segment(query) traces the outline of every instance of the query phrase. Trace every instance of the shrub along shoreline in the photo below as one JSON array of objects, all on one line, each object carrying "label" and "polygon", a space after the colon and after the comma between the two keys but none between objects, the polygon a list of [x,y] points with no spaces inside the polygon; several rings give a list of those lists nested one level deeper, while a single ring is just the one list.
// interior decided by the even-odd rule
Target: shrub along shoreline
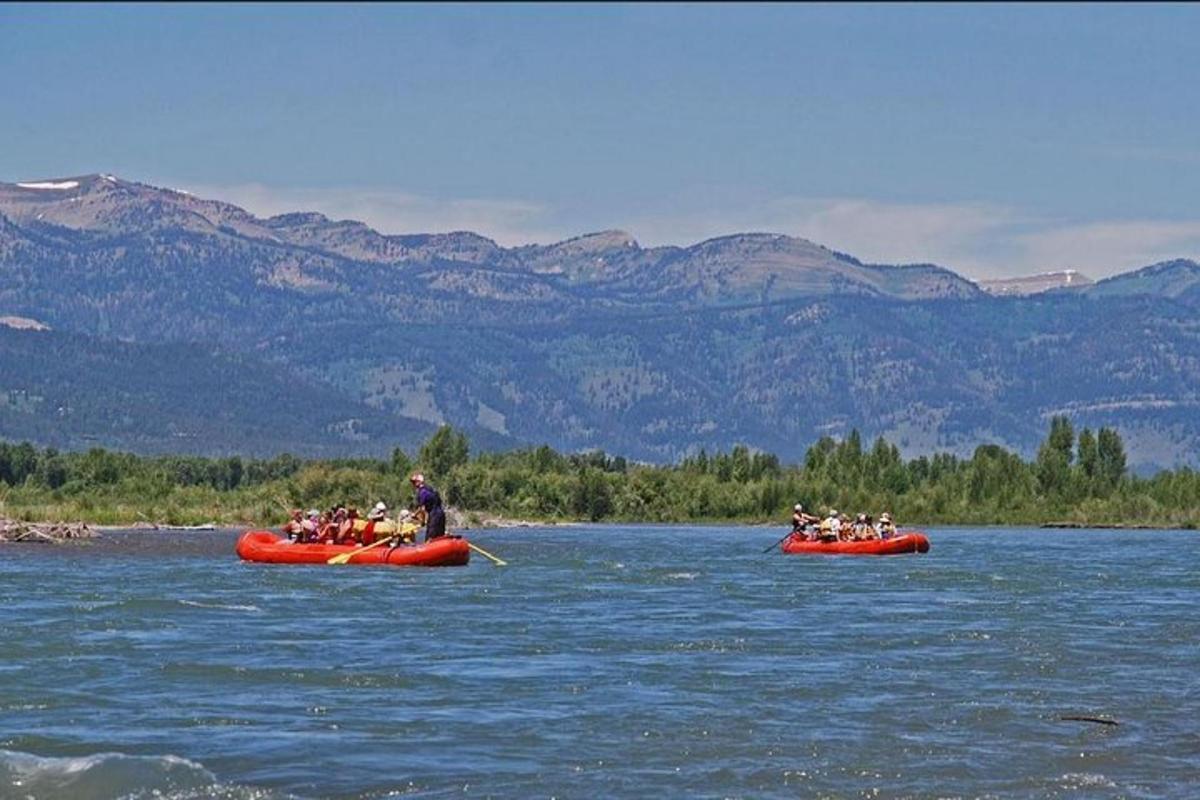
[{"label": "shrub along shoreline", "polygon": [[939,524],[982,525],[1044,525],[1188,528],[1200,527],[1200,473],[1185,467],[1142,479],[1127,473],[1123,441],[1111,428],[1076,433],[1067,417],[1056,417],[1033,461],[994,445],[981,445],[968,460],[945,453],[904,461],[895,446],[880,438],[865,449],[856,431],[839,442],[825,436],[808,449],[803,464],[783,465],[776,456],[739,446],[726,453],[699,453],[672,465],[641,465],[599,451],[566,455],[545,447],[471,456],[466,436],[445,425],[412,457],[397,448],[390,459],[302,460],[286,454],[270,459],[141,456],[98,449],[67,453],[20,444],[0,443],[0,515],[27,521],[84,521],[100,525],[131,525],[138,522],[277,526],[291,509],[324,508],[344,502],[364,510],[381,498],[393,508],[408,507],[413,495],[406,476],[421,468],[449,505],[465,509],[470,525],[495,517],[553,522],[595,521],[789,524],[791,506],[798,501],[819,514],[832,506],[848,514],[890,511],[901,526]]}]

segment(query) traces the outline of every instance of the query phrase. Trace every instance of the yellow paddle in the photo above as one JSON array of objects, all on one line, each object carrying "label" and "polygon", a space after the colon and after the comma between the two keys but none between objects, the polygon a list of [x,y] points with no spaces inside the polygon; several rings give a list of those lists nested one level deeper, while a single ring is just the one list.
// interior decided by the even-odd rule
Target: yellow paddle
[{"label": "yellow paddle", "polygon": [[327,564],[334,565],[346,564],[354,556],[380,546],[387,544],[400,535],[417,531],[417,526],[406,524],[401,527],[397,533],[385,536],[386,537],[364,547],[345,553],[337,555],[327,560]]},{"label": "yellow paddle", "polygon": [[507,565],[507,562],[494,556],[481,548],[473,544],[468,541],[467,543],[470,548],[494,562],[496,566],[503,566]]}]

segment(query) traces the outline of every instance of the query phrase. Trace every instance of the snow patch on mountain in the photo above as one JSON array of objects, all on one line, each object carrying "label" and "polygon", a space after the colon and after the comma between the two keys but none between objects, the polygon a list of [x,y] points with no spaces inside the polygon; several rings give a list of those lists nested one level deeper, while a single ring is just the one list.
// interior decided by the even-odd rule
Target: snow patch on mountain
[{"label": "snow patch on mountain", "polygon": [[53,190],[68,190],[78,188],[80,184],[77,180],[55,182],[51,181],[29,182],[18,182],[17,187],[28,189]]},{"label": "snow patch on mountain", "polygon": [[46,331],[50,330],[49,326],[35,319],[18,316],[0,316],[0,326],[6,327],[18,330]]}]

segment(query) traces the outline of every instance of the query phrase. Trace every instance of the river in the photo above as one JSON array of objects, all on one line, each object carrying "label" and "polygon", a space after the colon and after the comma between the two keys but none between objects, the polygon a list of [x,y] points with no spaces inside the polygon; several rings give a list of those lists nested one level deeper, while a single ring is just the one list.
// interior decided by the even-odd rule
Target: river
[{"label": "river", "polygon": [[[472,540],[510,562],[501,568],[476,555],[466,568],[306,567],[244,564],[232,553],[237,532],[112,532],[90,545],[0,545],[0,798],[171,798],[596,797],[1189,798],[1200,796],[1200,536],[1193,532],[931,528],[929,554],[876,558],[789,556],[761,551],[783,534],[775,529],[668,526],[583,526],[478,532]],[[1117,725],[1061,719],[1071,715],[1113,720]]]}]

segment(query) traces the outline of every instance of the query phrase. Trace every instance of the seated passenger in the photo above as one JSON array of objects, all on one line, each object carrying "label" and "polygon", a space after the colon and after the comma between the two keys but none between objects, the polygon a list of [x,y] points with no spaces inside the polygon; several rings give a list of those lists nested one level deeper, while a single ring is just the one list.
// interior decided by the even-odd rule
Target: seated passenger
[{"label": "seated passenger", "polygon": [[843,513],[838,515],[839,524],[838,531],[838,537],[840,541],[851,541],[853,537],[852,523],[848,516]]},{"label": "seated passenger", "polygon": [[869,515],[863,514],[864,524],[862,538],[865,540],[878,540],[880,536],[876,528],[873,518]]},{"label": "seated passenger", "polygon": [[[386,517],[387,513],[387,508],[386,504],[380,501],[368,512],[366,525],[362,532],[361,541],[364,544],[372,544],[377,540],[379,536],[384,534],[385,523],[388,521]],[[376,527],[380,529],[377,533]]]},{"label": "seated passenger", "polygon": [[356,529],[357,517],[357,508],[351,507],[345,510],[345,514],[338,531],[338,542],[341,544],[353,544],[357,543]]},{"label": "seated passenger", "polygon": [[281,532],[291,541],[301,540],[303,532],[303,515],[301,510],[292,510],[289,521],[281,528]]},{"label": "seated passenger", "polygon": [[302,524],[302,536],[301,541],[308,543],[317,541],[320,531],[320,512],[316,509],[310,509],[306,518]]},{"label": "seated passenger", "polygon": [[822,541],[836,541],[840,538],[841,526],[840,518],[836,509],[830,509],[827,517],[821,522],[819,538]]},{"label": "seated passenger", "polygon": [[819,518],[805,513],[802,504],[797,503],[794,507],[792,519],[793,525],[792,533],[807,540],[814,538],[811,534],[811,528],[813,524],[819,522]]},{"label": "seated passenger", "polygon": [[868,534],[870,527],[866,513],[857,514],[854,522],[851,527],[852,535],[853,540],[860,541],[870,538]]},{"label": "seated passenger", "polygon": [[330,517],[329,528],[329,537],[332,544],[342,544],[343,537],[346,530],[346,510],[344,506],[338,505],[333,511]]},{"label": "seated passenger", "polygon": [[336,527],[332,521],[333,511],[320,514],[319,520],[317,540],[323,544],[333,544],[336,531]]},{"label": "seated passenger", "polygon": [[885,512],[880,515],[880,519],[877,525],[877,531],[880,539],[890,539],[897,535],[897,530],[888,512]]}]

